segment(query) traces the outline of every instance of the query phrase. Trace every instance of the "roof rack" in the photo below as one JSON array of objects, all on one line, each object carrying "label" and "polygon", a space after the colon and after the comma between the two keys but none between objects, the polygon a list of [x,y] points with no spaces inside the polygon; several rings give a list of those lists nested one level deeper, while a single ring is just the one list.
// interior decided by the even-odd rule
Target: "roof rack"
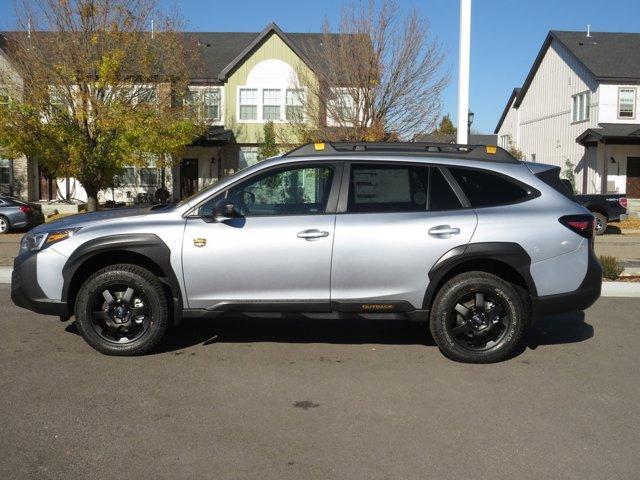
[{"label": "roof rack", "polygon": [[423,142],[317,142],[303,145],[283,155],[287,157],[293,157],[372,153],[388,153],[412,155],[445,157],[466,158],[472,160],[482,160],[503,163],[519,163],[519,161],[508,152],[502,148],[494,146],[478,145],[469,145]]}]

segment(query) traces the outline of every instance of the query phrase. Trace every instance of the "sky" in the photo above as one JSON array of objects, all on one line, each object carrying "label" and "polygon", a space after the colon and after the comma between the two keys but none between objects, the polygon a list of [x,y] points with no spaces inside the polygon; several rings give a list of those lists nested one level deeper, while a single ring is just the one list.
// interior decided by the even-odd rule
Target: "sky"
[{"label": "sky", "polygon": [[[640,32],[640,18],[631,6],[636,0],[546,0],[473,0],[470,84],[470,108],[476,114],[472,130],[482,133],[492,133],[513,88],[521,86],[549,30],[586,30],[586,25],[591,24],[592,31],[613,31]],[[336,25],[343,0],[325,0],[309,2],[302,0],[244,0],[240,2],[215,0],[175,0],[185,21],[187,30],[218,31],[260,31],[273,20],[286,32],[307,32],[320,31],[324,18]],[[430,21],[431,35],[440,42],[446,59],[445,69],[450,73],[450,83],[444,94],[442,113],[450,113],[455,122],[457,107],[457,81],[459,14],[459,0],[398,0],[401,10],[415,8]],[[0,0],[0,29],[11,29],[15,22],[13,0]]]}]

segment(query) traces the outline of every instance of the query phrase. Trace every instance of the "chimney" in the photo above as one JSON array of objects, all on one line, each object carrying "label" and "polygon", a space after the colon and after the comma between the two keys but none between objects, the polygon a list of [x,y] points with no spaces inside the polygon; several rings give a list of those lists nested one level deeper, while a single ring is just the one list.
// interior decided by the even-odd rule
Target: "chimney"
[{"label": "chimney", "polygon": [[591,25],[589,24],[587,24],[587,29],[586,36],[587,38],[591,37],[591,35],[590,31]]}]

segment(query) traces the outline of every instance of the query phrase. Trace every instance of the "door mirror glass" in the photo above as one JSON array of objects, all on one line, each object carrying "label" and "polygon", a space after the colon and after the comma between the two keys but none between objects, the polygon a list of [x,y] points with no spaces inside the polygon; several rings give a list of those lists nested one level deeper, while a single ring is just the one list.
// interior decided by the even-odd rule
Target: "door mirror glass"
[{"label": "door mirror glass", "polygon": [[235,207],[233,203],[225,199],[222,199],[215,204],[212,210],[211,217],[210,217],[214,222],[218,222],[230,219],[239,217],[240,216]]}]

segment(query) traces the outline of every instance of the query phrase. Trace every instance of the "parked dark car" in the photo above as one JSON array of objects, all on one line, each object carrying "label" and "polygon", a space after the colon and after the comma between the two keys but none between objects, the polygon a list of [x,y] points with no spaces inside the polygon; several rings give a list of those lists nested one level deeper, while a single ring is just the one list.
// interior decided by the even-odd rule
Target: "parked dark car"
[{"label": "parked dark car", "polygon": [[[628,218],[627,209],[628,204],[626,195],[622,194],[574,194],[575,201],[583,206],[592,212],[595,218],[595,231],[596,235],[602,235],[606,230],[608,223],[624,220]],[[562,179],[562,181],[572,193],[572,187],[570,181]]]},{"label": "parked dark car", "polygon": [[4,234],[17,229],[29,229],[44,223],[45,220],[40,205],[30,203],[26,203],[12,197],[0,195],[0,234]]}]

